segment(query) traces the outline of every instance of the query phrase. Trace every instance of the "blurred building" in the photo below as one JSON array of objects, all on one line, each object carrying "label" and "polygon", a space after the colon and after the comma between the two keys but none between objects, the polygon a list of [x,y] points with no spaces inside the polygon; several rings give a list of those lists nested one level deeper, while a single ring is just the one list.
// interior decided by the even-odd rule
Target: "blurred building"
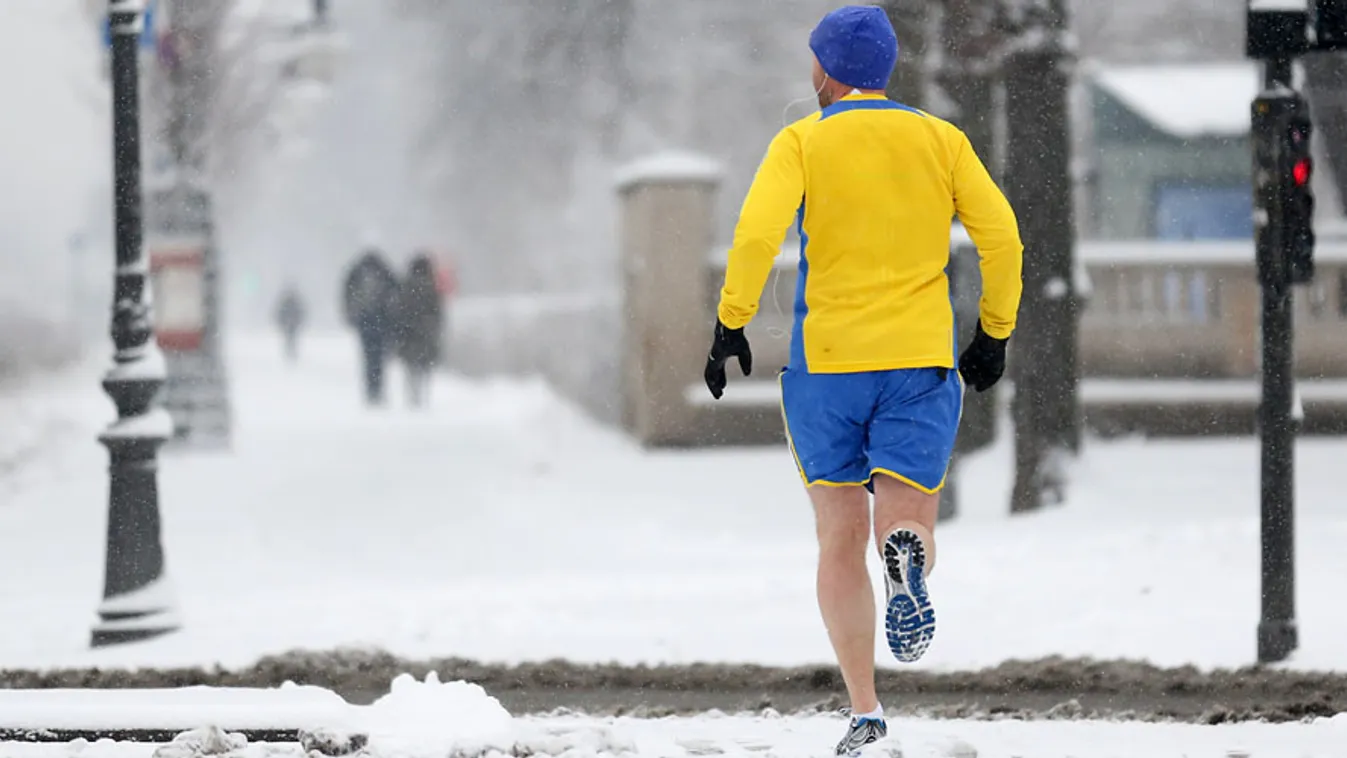
[{"label": "blurred building", "polygon": [[1094,68],[1086,81],[1093,138],[1087,235],[1118,239],[1200,239],[1247,238],[1252,235],[1250,173],[1250,103],[1258,93],[1259,75],[1256,65],[1245,61],[1228,63],[1176,64]]},{"label": "blurred building", "polygon": [[[1098,63],[1087,67],[1083,81],[1090,138],[1086,151],[1084,236],[1108,239],[1156,239],[1169,240],[1246,239],[1252,237],[1250,107],[1260,88],[1260,68],[1251,61],[1176,63],[1118,66]],[[1318,161],[1315,192],[1326,198],[1333,193],[1326,160]],[[1318,205],[1325,218],[1340,214],[1338,202],[1329,199]],[[1317,147],[1322,151],[1322,134]]]}]

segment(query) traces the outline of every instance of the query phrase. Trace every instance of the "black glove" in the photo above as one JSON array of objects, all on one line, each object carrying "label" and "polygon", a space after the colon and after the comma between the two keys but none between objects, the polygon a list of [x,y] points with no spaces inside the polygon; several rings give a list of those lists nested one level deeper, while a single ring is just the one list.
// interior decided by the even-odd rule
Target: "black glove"
[{"label": "black glove", "polygon": [[984,332],[979,319],[973,340],[961,355],[959,362],[959,372],[965,384],[980,393],[990,388],[998,382],[1005,370],[1007,339],[998,339],[991,337]]},{"label": "black glove", "polygon": [[713,341],[704,372],[704,377],[709,390],[715,399],[720,399],[727,384],[725,365],[730,357],[737,356],[743,374],[747,376],[751,374],[752,358],[750,347],[742,329],[728,329],[718,321],[715,328]]}]

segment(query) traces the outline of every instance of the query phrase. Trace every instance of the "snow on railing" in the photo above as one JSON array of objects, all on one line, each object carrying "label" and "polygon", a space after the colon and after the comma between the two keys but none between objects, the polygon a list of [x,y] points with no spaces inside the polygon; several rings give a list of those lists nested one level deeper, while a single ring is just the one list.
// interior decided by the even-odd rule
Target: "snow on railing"
[{"label": "snow on railing", "polygon": [[[1180,378],[1166,379],[1099,377],[1081,377],[1079,384],[1080,400],[1087,405],[1113,405],[1126,404],[1144,406],[1178,405],[1200,403],[1247,405],[1257,405],[1260,395],[1260,385],[1256,379],[1214,379]],[[720,401],[712,400],[703,383],[689,384],[684,391],[684,401],[693,406],[740,407],[778,407],[780,400],[780,387],[778,381],[754,379],[736,382],[733,393],[727,393]],[[1328,404],[1347,404],[1347,379],[1325,379],[1301,379],[1296,382],[1296,402]],[[1002,392],[1013,395],[1014,383],[1007,379],[1002,384]]]}]

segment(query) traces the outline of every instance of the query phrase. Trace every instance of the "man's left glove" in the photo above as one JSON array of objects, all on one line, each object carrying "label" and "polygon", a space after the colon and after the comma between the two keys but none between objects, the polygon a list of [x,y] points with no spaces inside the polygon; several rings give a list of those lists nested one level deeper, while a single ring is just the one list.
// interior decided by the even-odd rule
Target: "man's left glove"
[{"label": "man's left glove", "polygon": [[727,384],[725,365],[731,357],[737,357],[743,374],[747,376],[751,374],[752,358],[750,347],[742,329],[728,329],[718,321],[715,328],[713,341],[704,372],[704,377],[709,390],[715,399],[720,399]]},{"label": "man's left glove", "polygon": [[958,369],[965,384],[980,393],[994,386],[1001,378],[1005,370],[1008,339],[997,339],[986,334],[979,319],[976,328],[975,335],[971,343],[960,357]]}]

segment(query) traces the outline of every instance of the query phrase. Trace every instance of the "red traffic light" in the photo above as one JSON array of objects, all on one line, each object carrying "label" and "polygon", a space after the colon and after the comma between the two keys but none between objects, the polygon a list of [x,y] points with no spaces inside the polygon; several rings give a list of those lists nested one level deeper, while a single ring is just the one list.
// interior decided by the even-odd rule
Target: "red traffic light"
[{"label": "red traffic light", "polygon": [[1310,158],[1302,158],[1293,165],[1292,178],[1297,186],[1303,186],[1307,184],[1311,176],[1312,166]]}]

